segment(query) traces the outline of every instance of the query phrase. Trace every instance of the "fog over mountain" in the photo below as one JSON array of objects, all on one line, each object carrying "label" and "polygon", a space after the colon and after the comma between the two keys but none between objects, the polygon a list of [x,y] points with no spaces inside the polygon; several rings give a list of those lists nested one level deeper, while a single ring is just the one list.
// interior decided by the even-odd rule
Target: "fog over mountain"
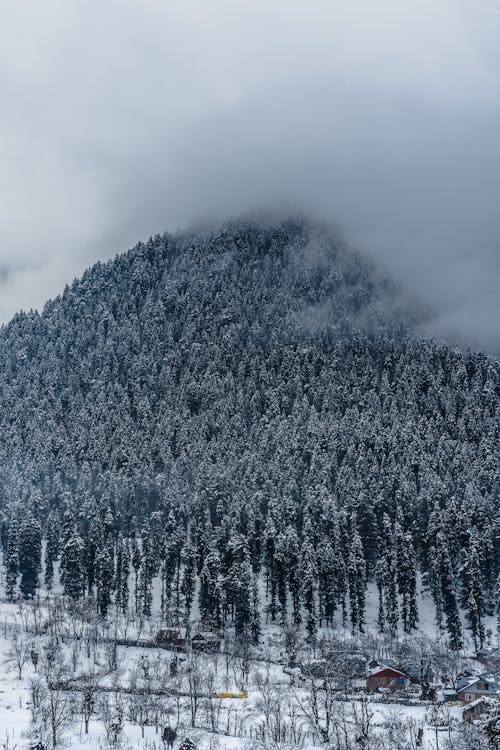
[{"label": "fog over mountain", "polygon": [[316,2],[307,7],[293,0],[239,2],[95,2],[45,0],[4,5],[0,12],[0,319],[8,320],[18,308],[39,307],[94,260],[110,257],[148,235],[204,219],[224,219],[255,209],[298,211],[338,225],[349,243],[373,254],[395,277],[434,311],[428,332],[499,352],[500,266],[498,205],[500,194],[500,64],[499,53],[500,9],[496,3],[440,2]]}]

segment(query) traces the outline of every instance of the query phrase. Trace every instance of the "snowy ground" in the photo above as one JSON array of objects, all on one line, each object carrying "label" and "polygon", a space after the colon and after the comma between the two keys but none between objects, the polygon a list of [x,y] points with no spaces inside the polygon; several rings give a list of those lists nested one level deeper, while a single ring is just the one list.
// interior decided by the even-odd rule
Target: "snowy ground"
[{"label": "snowy ground", "polygon": [[[82,692],[66,692],[63,697],[74,704],[73,717],[61,733],[63,744],[69,747],[102,750],[110,746],[106,739],[106,729],[100,709],[101,702],[107,700],[112,704],[116,694],[126,707],[120,739],[120,747],[144,750],[163,750],[161,728],[167,724],[177,728],[178,738],[191,737],[199,750],[243,750],[273,747],[282,749],[300,747],[306,750],[323,747],[300,708],[307,705],[310,695],[309,687],[292,676],[285,666],[285,656],[280,629],[270,624],[263,625],[263,645],[246,666],[244,659],[221,655],[198,654],[195,658],[195,690],[201,693],[194,729],[190,725],[192,702],[189,696],[191,689],[186,671],[186,662],[180,661],[179,674],[171,676],[169,667],[174,653],[163,649],[118,646],[116,653],[116,669],[112,663],[111,647],[102,640],[116,632],[117,636],[152,638],[158,627],[155,621],[139,627],[136,622],[118,622],[116,627],[104,629],[95,617],[86,623],[63,611],[57,628],[62,642],[62,657],[67,665],[67,678],[96,672],[98,688],[118,689],[118,693],[97,691],[87,735],[81,713]],[[0,603],[0,749],[5,750],[28,747],[32,742],[31,684],[39,677],[28,655],[32,649],[43,658],[50,634],[36,634],[37,628],[49,619],[47,601],[42,600],[39,610],[27,605]],[[407,731],[416,733],[421,726],[424,732],[423,750],[434,750],[452,726],[461,724],[461,710],[458,706],[390,705],[378,702],[376,696],[367,708],[375,734],[387,730],[397,717],[405,722]],[[156,709],[158,727],[147,723],[142,728],[128,719],[131,694],[122,691],[147,684],[141,677],[144,664],[151,675],[149,685],[161,685],[160,692],[177,691],[182,695],[169,694],[158,699]],[[281,713],[285,722],[295,713],[296,743],[288,737],[272,744],[261,744],[257,736],[259,727],[267,725],[274,732]],[[410,641],[423,636],[438,638],[440,634],[435,626],[433,607],[427,594],[421,598],[419,631],[411,636]],[[361,710],[360,693],[350,695],[350,702],[336,701],[332,710],[352,725],[353,713]],[[16,637],[28,649],[20,680],[12,658],[13,642]],[[367,602],[367,622],[376,622],[376,592],[370,587]],[[248,690],[248,699],[222,699],[210,697],[214,692],[239,692],[244,688]],[[354,651],[358,645],[347,630],[338,627],[334,634]],[[366,636],[376,638],[376,628]],[[435,724],[442,725],[436,734]]]}]

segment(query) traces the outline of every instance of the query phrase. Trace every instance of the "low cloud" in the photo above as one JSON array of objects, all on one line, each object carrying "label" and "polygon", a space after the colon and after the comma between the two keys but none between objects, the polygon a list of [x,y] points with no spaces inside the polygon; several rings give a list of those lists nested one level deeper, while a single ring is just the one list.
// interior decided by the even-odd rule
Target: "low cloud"
[{"label": "low cloud", "polygon": [[0,198],[0,318],[6,320],[19,308],[39,307],[95,259],[109,257],[157,231],[179,228],[197,219],[227,218],[255,208],[302,211],[340,225],[345,240],[378,258],[407,289],[435,311],[429,332],[500,352],[500,219],[500,8],[486,1],[480,9],[467,2],[350,2],[277,0],[161,2],[157,0],[93,2],[45,0],[34,5],[22,0],[0,10]]}]

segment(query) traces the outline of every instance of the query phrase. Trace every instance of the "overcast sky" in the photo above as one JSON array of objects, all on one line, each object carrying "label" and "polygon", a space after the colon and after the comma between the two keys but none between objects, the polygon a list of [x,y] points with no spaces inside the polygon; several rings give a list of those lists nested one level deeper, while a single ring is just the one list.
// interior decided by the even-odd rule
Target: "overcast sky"
[{"label": "overcast sky", "polygon": [[0,0],[0,320],[6,320],[19,308],[39,307],[96,258],[107,258],[158,231],[179,228],[200,218],[228,218],[258,207],[298,209],[339,224],[346,240],[380,258],[410,289],[437,309],[432,331],[438,335],[456,332],[472,345],[500,352],[500,3],[496,0],[300,0]]}]

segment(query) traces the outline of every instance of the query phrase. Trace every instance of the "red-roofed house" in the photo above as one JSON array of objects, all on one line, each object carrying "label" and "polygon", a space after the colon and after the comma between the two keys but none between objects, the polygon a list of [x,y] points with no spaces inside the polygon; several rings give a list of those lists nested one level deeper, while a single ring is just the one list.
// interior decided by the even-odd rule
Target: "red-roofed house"
[{"label": "red-roofed house", "polygon": [[410,682],[409,676],[404,672],[396,668],[384,665],[380,665],[372,668],[367,677],[366,684],[367,690],[371,692],[383,687],[392,690],[404,689]]}]

